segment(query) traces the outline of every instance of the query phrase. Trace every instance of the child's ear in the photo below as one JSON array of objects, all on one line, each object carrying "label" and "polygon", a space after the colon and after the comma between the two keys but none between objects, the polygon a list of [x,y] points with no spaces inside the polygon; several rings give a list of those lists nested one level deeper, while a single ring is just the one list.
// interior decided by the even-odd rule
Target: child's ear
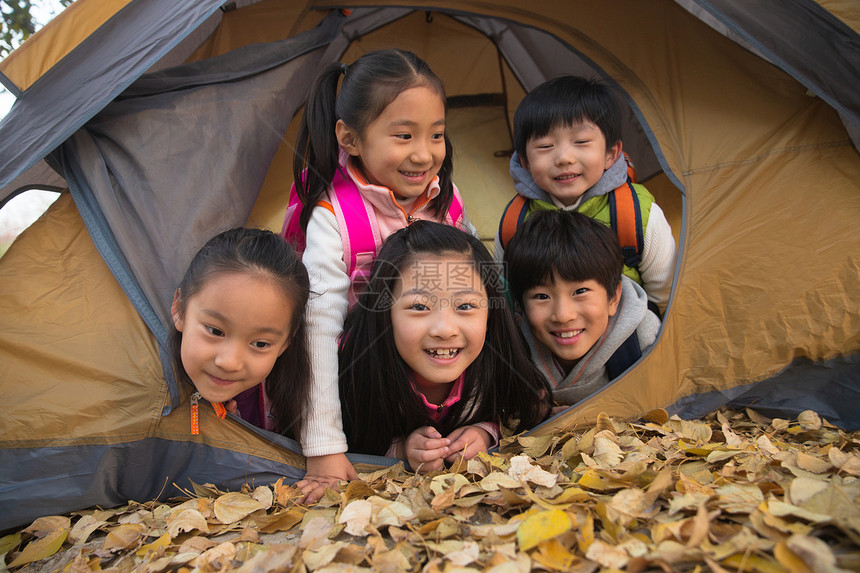
[{"label": "child's ear", "polygon": [[615,315],[617,311],[620,301],[622,290],[622,285],[620,281],[614,295],[609,302],[609,315],[610,317]]},{"label": "child's ear", "polygon": [[182,316],[181,307],[181,297],[179,289],[176,288],[171,306],[171,316],[175,327],[177,331],[182,332],[184,324],[184,320]]},{"label": "child's ear", "polygon": [[358,140],[357,134],[341,120],[338,120],[336,124],[336,137],[341,148],[343,148],[349,155],[358,156],[359,152],[357,144]]},{"label": "child's ear", "polygon": [[279,358],[285,351],[289,346],[293,340],[295,335],[295,333],[293,333],[289,335],[278,353]]},{"label": "child's ear", "polygon": [[606,160],[604,170],[608,169],[616,163],[622,152],[622,141],[618,140],[620,141],[617,142],[607,150],[606,156]]}]

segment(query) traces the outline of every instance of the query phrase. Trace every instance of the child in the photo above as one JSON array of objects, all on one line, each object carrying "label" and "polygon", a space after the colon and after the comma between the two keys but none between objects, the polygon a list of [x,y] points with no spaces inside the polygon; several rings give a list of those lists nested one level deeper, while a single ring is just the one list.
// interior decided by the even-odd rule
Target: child
[{"label": "child", "polygon": [[[367,53],[352,64],[332,64],[324,70],[311,89],[298,136],[294,164],[295,188],[302,205],[299,220],[307,244],[302,258],[309,271],[313,293],[320,293],[309,301],[308,319],[312,357],[312,387],[310,411],[300,440],[309,465],[306,478],[298,483],[310,502],[320,497],[326,486],[357,476],[346,456],[347,442],[343,431],[337,384],[337,344],[350,300],[354,301],[380,245],[390,234],[417,219],[427,219],[471,229],[463,214],[462,201],[452,181],[452,148],[445,131],[446,99],[442,83],[425,62],[410,52],[392,49]],[[370,235],[370,247],[356,247],[355,238]]]},{"label": "child", "polygon": [[647,308],[647,297],[641,287],[622,273],[622,253],[616,236],[608,227],[576,211],[544,210],[531,215],[514,235],[505,254],[506,271],[512,296],[522,308],[525,318],[521,326],[531,351],[532,358],[552,385],[554,400],[566,404],[572,404],[583,399],[604,386],[634,363],[655,340],[660,326],[659,318]]},{"label": "child", "polygon": [[173,366],[179,380],[192,385],[196,390],[191,404],[201,397],[220,409],[218,405],[259,427],[298,437],[302,426],[310,384],[310,363],[306,340],[305,309],[309,294],[308,275],[296,251],[280,237],[271,232],[257,229],[236,228],[224,232],[209,240],[194,257],[174,295],[171,311],[174,327],[170,341]]},{"label": "child", "polygon": [[[643,286],[656,311],[665,312],[673,280],[675,261],[675,241],[665,215],[645,187],[628,182],[627,163],[622,153],[621,130],[621,109],[609,87],[598,82],[579,77],[565,76],[545,82],[527,94],[516,110],[514,120],[514,152],[509,165],[518,195],[506,209],[496,240],[496,260],[503,260],[507,242],[517,226],[520,218],[541,209],[577,210],[617,230],[625,255],[625,274]],[[633,214],[638,207],[639,219]]]},{"label": "child", "polygon": [[461,456],[466,460],[496,444],[498,437],[497,423],[513,425],[515,433],[530,428],[544,419],[549,412],[550,388],[531,362],[501,289],[497,266],[482,243],[472,235],[448,226],[421,221],[391,235],[378,255],[367,290],[347,318],[339,353],[341,402],[350,451],[391,455],[406,459],[415,471],[435,471]]}]

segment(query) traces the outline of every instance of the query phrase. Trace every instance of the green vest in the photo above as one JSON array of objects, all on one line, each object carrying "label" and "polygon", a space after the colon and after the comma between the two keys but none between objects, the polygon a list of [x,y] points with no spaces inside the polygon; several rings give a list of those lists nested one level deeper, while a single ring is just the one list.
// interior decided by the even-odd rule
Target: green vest
[{"label": "green vest", "polygon": [[[578,206],[575,210],[581,213],[611,227],[610,214],[610,207],[608,193],[587,200]],[[654,198],[644,186],[637,184],[632,185],[639,201],[642,220],[643,238],[647,229],[651,206],[654,202]],[[559,209],[554,203],[530,198],[526,217],[536,210],[554,210]],[[637,267],[630,267],[625,264],[622,273],[642,286],[642,281]]]}]

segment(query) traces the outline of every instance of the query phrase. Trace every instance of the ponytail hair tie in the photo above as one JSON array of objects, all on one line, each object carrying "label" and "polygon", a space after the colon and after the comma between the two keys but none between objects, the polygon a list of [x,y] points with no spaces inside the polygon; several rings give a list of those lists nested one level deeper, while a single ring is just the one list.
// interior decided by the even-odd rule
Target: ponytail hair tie
[{"label": "ponytail hair tie", "polygon": [[349,67],[347,64],[343,63],[341,63],[340,72],[344,75],[346,75],[347,72]]}]

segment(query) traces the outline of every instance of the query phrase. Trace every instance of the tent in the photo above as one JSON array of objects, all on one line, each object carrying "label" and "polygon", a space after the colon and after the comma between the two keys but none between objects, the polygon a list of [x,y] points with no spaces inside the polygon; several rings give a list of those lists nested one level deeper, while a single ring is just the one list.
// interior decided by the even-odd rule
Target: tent
[{"label": "tent", "polygon": [[[167,311],[173,289],[193,253],[214,233],[244,223],[279,229],[291,179],[291,148],[300,107],[314,76],[324,64],[382,47],[405,47],[424,57],[445,82],[450,101],[449,128],[455,149],[455,178],[481,236],[491,240],[501,209],[513,192],[507,173],[510,117],[523,93],[544,80],[566,72],[599,77],[617,87],[627,104],[624,144],[644,181],[666,211],[680,245],[672,297],[660,336],[648,353],[613,384],[533,430],[540,435],[591,422],[599,412],[626,419],[656,407],[692,419],[729,402],[784,416],[810,408],[847,429],[860,428],[860,245],[856,233],[860,212],[860,14],[849,2],[800,0],[599,2],[549,0],[449,1],[258,1],[78,0],[0,64],[0,80],[19,98],[0,126],[0,206],[21,191],[35,187],[64,190],[57,202],[17,239],[0,261],[0,379],[7,408],[0,426],[0,530],[44,515],[168,496],[191,481],[229,487],[303,475],[304,462],[296,443],[231,418],[221,421],[203,407],[200,436],[189,435],[188,391],[177,386],[166,360]],[[350,454],[359,467],[390,464],[392,459]]]}]

